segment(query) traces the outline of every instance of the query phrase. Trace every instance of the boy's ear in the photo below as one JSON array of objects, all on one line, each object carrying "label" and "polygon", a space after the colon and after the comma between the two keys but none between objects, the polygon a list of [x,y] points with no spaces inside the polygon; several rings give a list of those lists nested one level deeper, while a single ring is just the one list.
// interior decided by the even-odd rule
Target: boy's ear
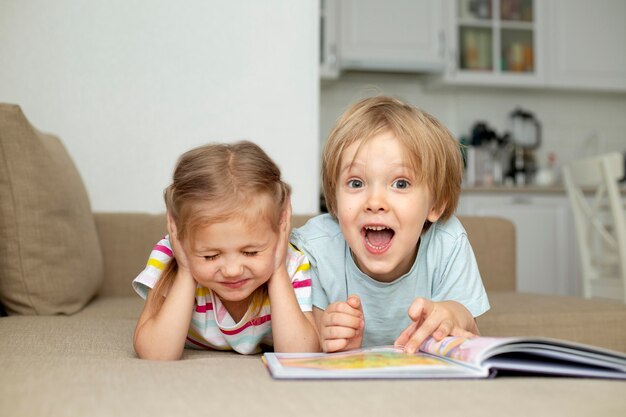
[{"label": "boy's ear", "polygon": [[442,204],[438,207],[432,207],[426,219],[432,223],[434,223],[439,220],[445,210],[446,206],[445,202],[444,204]]}]

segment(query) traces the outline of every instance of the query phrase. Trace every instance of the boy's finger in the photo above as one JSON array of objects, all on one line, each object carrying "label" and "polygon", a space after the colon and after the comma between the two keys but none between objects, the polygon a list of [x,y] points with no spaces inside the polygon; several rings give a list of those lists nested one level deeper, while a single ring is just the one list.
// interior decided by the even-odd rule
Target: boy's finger
[{"label": "boy's finger", "polygon": [[435,340],[439,341],[450,334],[452,330],[453,326],[452,322],[448,320],[444,320],[434,332],[432,335]]},{"label": "boy's finger", "polygon": [[411,324],[405,328],[394,342],[394,346],[403,347],[408,341],[411,335],[414,333],[418,326],[417,322],[411,322]]},{"label": "boy's finger", "polygon": [[422,298],[416,298],[411,305],[408,310],[408,314],[410,318],[414,321],[418,321],[424,314],[429,312],[430,304],[429,300]]},{"label": "boy's finger", "polygon": [[440,323],[435,320],[433,320],[431,316],[423,322],[421,326],[414,332],[405,346],[405,351],[408,353],[415,353],[419,348],[424,341],[438,328]]},{"label": "boy's finger", "polygon": [[322,344],[322,347],[323,351],[329,353],[339,351],[345,348],[348,344],[348,340],[346,339],[331,339],[329,340],[324,340]]},{"label": "boy's finger", "polygon": [[363,325],[363,318],[349,314],[338,312],[330,312],[324,315],[322,324],[326,326],[340,326],[347,327],[355,329],[360,329]]},{"label": "boy's finger", "polygon": [[358,310],[362,312],[362,306],[360,298],[358,295],[350,295],[347,300],[347,304],[351,307]]},{"label": "boy's finger", "polygon": [[323,332],[323,338],[327,340],[334,339],[348,339],[353,338],[359,335],[360,329],[353,328],[341,326],[328,326],[323,329],[322,334]]},{"label": "boy's finger", "polygon": [[346,302],[338,302],[330,305],[326,311],[346,314],[362,318],[363,314],[360,309],[352,307]]}]

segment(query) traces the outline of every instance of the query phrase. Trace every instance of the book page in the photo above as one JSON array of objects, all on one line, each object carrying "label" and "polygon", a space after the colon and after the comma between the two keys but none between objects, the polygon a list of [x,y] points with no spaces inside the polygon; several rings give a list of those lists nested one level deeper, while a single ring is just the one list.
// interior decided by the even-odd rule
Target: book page
[{"label": "book page", "polygon": [[421,346],[420,350],[431,354],[437,356],[448,358],[459,361],[479,367],[485,353],[497,346],[507,343],[510,339],[506,338],[498,338],[482,337],[470,338],[450,336],[444,338],[439,342],[432,338],[427,339]]},{"label": "book page", "polygon": [[280,363],[285,367],[294,367],[314,369],[335,370],[351,370],[366,369],[370,370],[377,369],[415,367],[435,367],[450,366],[450,363],[441,359],[432,356],[420,355],[410,355],[406,354],[399,348],[388,347],[374,350],[366,350],[333,354],[328,354],[323,356],[303,357],[280,357]]},{"label": "book page", "polygon": [[402,348],[390,346],[383,346],[330,354],[320,353],[265,353],[264,358],[273,378],[343,378],[453,378],[484,377],[483,372],[463,364],[459,364],[449,359],[435,356],[422,352],[411,354],[406,353]]}]

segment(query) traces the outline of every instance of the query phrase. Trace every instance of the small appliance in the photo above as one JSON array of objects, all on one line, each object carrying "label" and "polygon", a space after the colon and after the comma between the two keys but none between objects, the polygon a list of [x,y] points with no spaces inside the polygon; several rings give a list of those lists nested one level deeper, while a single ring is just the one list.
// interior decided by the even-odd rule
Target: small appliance
[{"label": "small appliance", "polygon": [[512,152],[509,176],[512,177],[516,185],[523,185],[532,183],[535,174],[537,170],[535,151],[541,144],[542,136],[542,131],[541,124],[534,114],[519,107],[510,113],[510,128],[509,141],[514,145],[514,151]]}]

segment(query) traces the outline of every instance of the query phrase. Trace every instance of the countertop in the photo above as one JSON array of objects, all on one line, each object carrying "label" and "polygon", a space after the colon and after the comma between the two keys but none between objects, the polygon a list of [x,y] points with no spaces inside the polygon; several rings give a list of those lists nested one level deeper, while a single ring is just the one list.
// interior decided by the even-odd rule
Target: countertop
[{"label": "countertop", "polygon": [[[521,186],[507,185],[480,186],[462,186],[462,194],[507,194],[518,193],[531,194],[566,195],[566,190],[564,185],[560,183],[548,186],[530,185]],[[620,191],[622,195],[626,195],[626,183],[620,184]],[[591,188],[587,192],[592,193]]]}]

